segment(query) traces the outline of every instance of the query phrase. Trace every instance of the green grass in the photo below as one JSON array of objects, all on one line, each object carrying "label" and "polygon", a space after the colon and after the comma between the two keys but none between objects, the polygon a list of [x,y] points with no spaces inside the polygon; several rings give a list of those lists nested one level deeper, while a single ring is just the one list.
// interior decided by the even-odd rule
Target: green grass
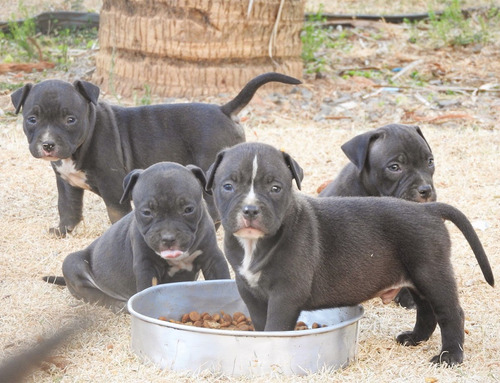
[{"label": "green grass", "polygon": [[8,63],[15,62],[27,62],[46,61],[55,63],[58,70],[67,70],[71,64],[71,50],[85,50],[89,49],[97,43],[98,33],[96,28],[82,29],[75,30],[69,29],[54,29],[50,34],[46,35],[37,32],[35,23],[28,15],[28,10],[21,4],[19,8],[23,17],[24,21],[19,24],[12,18],[8,21],[9,27],[9,32],[0,32],[0,62]]},{"label": "green grass", "polygon": [[302,58],[305,64],[307,73],[317,73],[322,72],[332,65],[332,56],[328,53],[334,50],[346,50],[350,47],[348,40],[350,33],[344,30],[337,30],[331,27],[324,28],[323,23],[327,20],[323,15],[323,6],[321,5],[317,13],[311,14],[305,23],[301,35],[301,40],[303,44],[302,54]]},{"label": "green grass", "polygon": [[460,0],[451,0],[448,5],[439,16],[433,9],[429,10],[429,19],[416,23],[410,25],[410,42],[415,43],[424,43],[429,40],[434,48],[463,46],[467,46],[473,44],[486,44],[492,41],[493,37],[492,31],[498,31],[500,23],[500,14],[498,10],[495,6],[491,6],[487,12],[476,12],[471,18],[463,14]]}]

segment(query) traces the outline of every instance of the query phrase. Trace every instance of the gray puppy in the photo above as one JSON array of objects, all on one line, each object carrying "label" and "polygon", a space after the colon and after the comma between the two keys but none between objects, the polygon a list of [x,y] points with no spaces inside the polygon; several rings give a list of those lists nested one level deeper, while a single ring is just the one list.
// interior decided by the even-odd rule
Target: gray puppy
[{"label": "gray puppy", "polygon": [[133,294],[154,285],[173,282],[197,280],[200,269],[206,279],[230,279],[228,264],[217,244],[215,229],[203,198],[203,188],[206,182],[204,173],[200,168],[190,165],[186,167],[176,163],[162,162],[151,166],[145,170],[135,170],[125,177],[123,199],[128,199],[131,193],[135,209],[110,227],[105,233],[85,249],[68,255],[62,264],[64,278],[44,277],[46,281],[66,285],[74,296],[87,302],[100,304],[116,310],[122,309]]},{"label": "gray puppy", "polygon": [[[23,108],[23,126],[32,156],[50,161],[56,175],[58,195],[59,226],[50,231],[62,236],[71,231],[82,220],[82,204],[84,190],[92,191],[103,198],[111,222],[115,222],[132,210],[128,197],[120,203],[122,180],[132,169],[143,169],[157,162],[166,161],[178,162],[184,165],[194,164],[206,171],[219,150],[245,141],[244,129],[237,123],[237,114],[246,106],[260,86],[273,81],[291,84],[299,84],[300,80],[277,73],[266,73],[251,80],[233,100],[222,106],[200,103],[166,104],[126,108],[98,101],[100,89],[96,86],[86,81],[76,81],[72,84],[57,80],[47,80],[34,85],[28,84],[12,93],[11,98],[17,113]],[[211,198],[207,195],[207,202],[215,221],[216,213]]]},{"label": "gray puppy", "polygon": [[341,148],[350,161],[341,171],[338,176],[324,188],[318,196],[324,197],[331,196],[391,196],[417,202],[427,202],[436,200],[436,193],[433,183],[433,176],[435,168],[433,155],[431,149],[419,127],[397,124],[390,124],[357,136],[343,144]]},{"label": "gray puppy", "polygon": [[397,337],[398,342],[405,345],[415,345],[428,339],[439,323],[442,335],[442,351],[430,361],[437,363],[457,364],[463,362],[464,314],[460,306],[456,284],[450,258],[450,238],[443,220],[450,220],[462,231],[472,248],[487,282],[493,286],[494,280],[488,260],[480,242],[469,221],[460,211],[448,205],[436,202],[419,204],[394,198],[375,197],[343,197],[317,198],[298,193],[291,188],[293,178],[299,188],[303,175],[302,168],[287,154],[262,143],[242,143],[219,153],[208,174],[207,189],[213,189],[215,202],[220,213],[225,234],[224,244],[226,256],[235,272],[237,285],[241,296],[247,306],[256,330],[277,331],[292,330],[301,311],[333,307],[354,305],[379,296],[385,303],[390,302],[402,286],[410,289],[417,305],[417,319],[413,331],[404,332]]},{"label": "gray puppy", "polygon": [[[391,124],[356,136],[342,145],[341,148],[351,162],[344,167],[336,178],[320,192],[319,197],[338,196],[390,196],[417,202],[428,202],[436,200],[436,193],[433,183],[433,175],[435,170],[434,159],[431,149],[421,130],[418,126]],[[402,289],[394,300],[402,306],[408,308],[415,308],[415,303],[407,289]]]}]

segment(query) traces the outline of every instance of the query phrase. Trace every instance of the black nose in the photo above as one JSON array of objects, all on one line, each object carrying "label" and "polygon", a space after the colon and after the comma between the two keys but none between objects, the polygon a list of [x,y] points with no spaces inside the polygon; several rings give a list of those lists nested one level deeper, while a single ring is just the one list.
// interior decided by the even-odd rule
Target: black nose
[{"label": "black nose", "polygon": [[176,241],[176,238],[174,234],[163,234],[161,238],[162,245],[168,248],[174,245]]},{"label": "black nose", "polygon": [[246,218],[250,220],[254,219],[259,215],[260,211],[258,207],[254,205],[247,205],[243,207],[243,214],[245,217]]},{"label": "black nose", "polygon": [[431,195],[432,191],[432,186],[430,185],[422,185],[417,188],[417,190],[418,192],[422,198],[427,198]]},{"label": "black nose", "polygon": [[54,150],[55,146],[55,143],[53,142],[45,142],[41,144],[44,151],[49,152],[49,153]]}]

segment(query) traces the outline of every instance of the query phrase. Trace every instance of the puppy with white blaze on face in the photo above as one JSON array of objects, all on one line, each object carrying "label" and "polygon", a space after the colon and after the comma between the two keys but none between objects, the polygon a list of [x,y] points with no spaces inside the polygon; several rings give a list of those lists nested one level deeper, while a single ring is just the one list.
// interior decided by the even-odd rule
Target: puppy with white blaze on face
[{"label": "puppy with white blaze on face", "polygon": [[468,219],[458,210],[450,205],[434,202],[420,204],[390,197],[339,197],[319,198],[306,195],[292,189],[294,180],[300,190],[303,172],[298,163],[288,154],[262,143],[243,143],[221,151],[208,171],[207,190],[212,190],[225,233],[224,246],[225,254],[234,271],[239,293],[247,306],[256,330],[275,331],[292,330],[301,311],[354,305],[379,296],[385,303],[390,302],[402,287],[409,287],[417,307],[417,318],[414,329],[398,335],[397,341],[404,345],[415,345],[429,339],[438,324],[441,328],[442,351],[430,361],[452,365],[463,362],[464,320],[450,258],[451,243],[444,220],[450,220],[459,228],[469,243],[487,282],[493,286],[494,279],[489,262],[478,237]]}]

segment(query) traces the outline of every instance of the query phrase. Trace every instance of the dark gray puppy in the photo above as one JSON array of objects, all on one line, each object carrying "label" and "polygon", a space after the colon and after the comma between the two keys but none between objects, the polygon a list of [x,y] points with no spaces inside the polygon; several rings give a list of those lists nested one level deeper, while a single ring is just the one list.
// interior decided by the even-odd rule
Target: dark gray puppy
[{"label": "dark gray puppy", "polygon": [[123,199],[128,199],[131,193],[135,209],[110,227],[105,233],[84,250],[69,254],[64,261],[62,266],[64,278],[44,277],[47,281],[66,285],[74,296],[87,302],[96,303],[118,310],[123,308],[130,297],[137,292],[154,285],[180,281],[191,281],[197,279],[200,269],[206,279],[230,279],[228,264],[217,244],[215,229],[203,198],[203,188],[205,184],[205,175],[200,168],[190,165],[186,167],[176,163],[162,162],[151,166],[145,170],[135,170],[125,177]]},{"label": "dark gray puppy", "polygon": [[[419,127],[399,124],[390,124],[357,136],[342,145],[342,149],[351,162],[344,167],[336,178],[326,186],[324,190],[320,192],[319,197],[338,196],[390,196],[417,202],[427,202],[436,200],[436,193],[433,183],[433,176],[435,169],[433,154],[428,143]],[[416,306],[408,290],[403,288],[394,300],[403,307],[412,308]]]},{"label": "dark gray puppy", "polygon": [[412,126],[397,124],[390,124],[357,136],[343,144],[341,148],[351,162],[344,167],[336,178],[324,188],[318,196],[324,197],[331,196],[391,196],[417,202],[427,202],[436,200],[436,192],[433,184],[434,160],[431,149],[418,126]]},{"label": "dark gray puppy", "polygon": [[341,197],[319,198],[304,195],[292,190],[292,178],[299,187],[303,176],[302,168],[287,154],[262,143],[243,143],[221,152],[209,170],[207,188],[213,190],[216,205],[221,215],[225,236],[225,254],[235,272],[237,285],[241,296],[247,306],[256,330],[272,331],[292,330],[301,311],[333,307],[355,305],[375,297],[381,297],[384,302],[390,302],[402,286],[410,289],[417,305],[417,320],[413,330],[399,335],[396,340],[403,345],[415,345],[428,339],[439,323],[442,335],[442,350],[431,362],[455,364],[463,362],[464,315],[460,306],[456,284],[450,258],[450,238],[443,220],[450,220],[462,231],[472,248],[487,282],[493,286],[494,280],[488,260],[480,242],[469,221],[460,211],[448,205],[436,202],[419,204],[394,198],[380,197]]},{"label": "dark gray puppy", "polygon": [[[300,80],[277,73],[266,73],[251,80],[233,100],[222,106],[201,103],[167,104],[136,107],[124,107],[98,102],[99,88],[89,82],[76,81],[72,84],[57,80],[47,80],[35,85],[28,84],[12,93],[11,98],[17,114],[23,108],[24,129],[32,156],[51,161],[57,180],[58,196],[59,226],[50,231],[63,236],[73,229],[82,220],[82,204],[84,190],[89,190],[101,196],[105,203],[111,222],[115,222],[131,210],[130,200],[126,198],[120,205],[123,178],[134,169],[143,169],[157,162],[166,161],[178,162],[184,165],[194,164],[206,171],[219,150],[245,141],[244,129],[237,123],[237,115],[247,104],[261,85],[273,81],[291,84],[299,84]],[[211,198],[207,198],[209,208],[215,220],[216,214]]]}]

